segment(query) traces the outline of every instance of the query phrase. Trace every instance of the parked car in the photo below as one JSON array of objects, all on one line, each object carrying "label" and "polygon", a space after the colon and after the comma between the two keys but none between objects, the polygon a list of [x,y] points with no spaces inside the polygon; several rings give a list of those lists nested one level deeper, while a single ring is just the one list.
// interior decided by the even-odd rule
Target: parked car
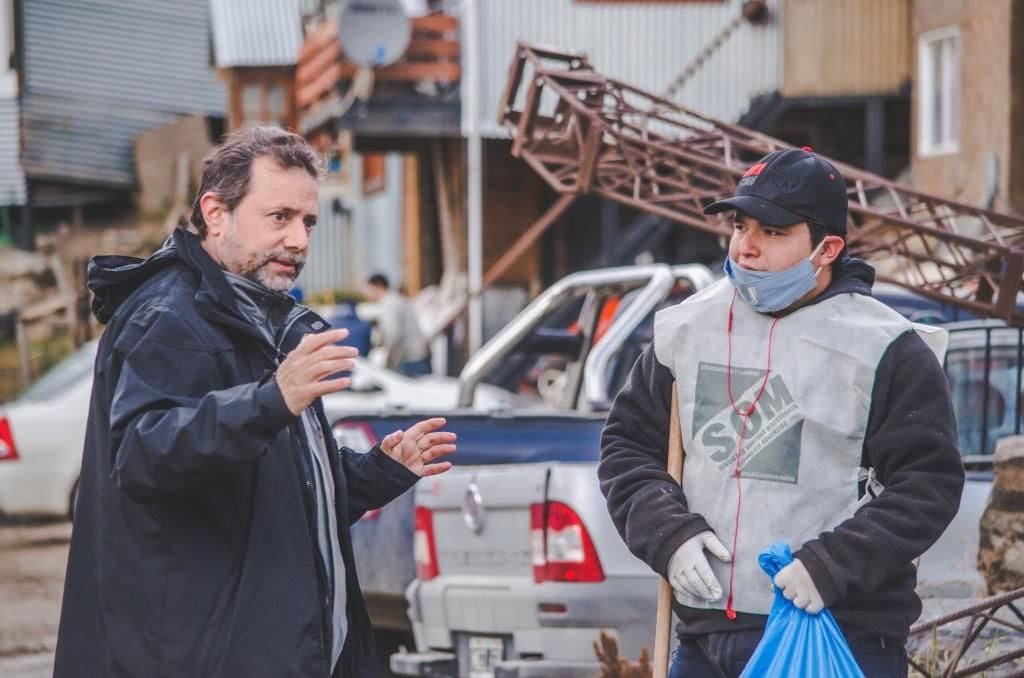
[{"label": "parked car", "polygon": [[945,324],[954,322],[979,320],[979,318],[963,308],[923,296],[896,284],[881,282],[876,282],[873,287],[872,292],[875,297],[885,303],[891,308],[913,322],[924,324]]},{"label": "parked car", "polygon": [[[406,591],[418,653],[392,654],[391,669],[397,675],[494,676],[499,669],[502,676],[591,676],[598,669],[592,643],[603,629],[615,637],[624,656],[638,658],[642,648],[652,649],[658,578],[626,548],[611,522],[595,476],[599,452],[595,444],[587,460],[570,459],[458,468],[422,483],[415,489],[417,578]],[[1020,431],[1022,330],[991,321],[976,321],[951,325],[946,366],[952,389],[965,461],[971,469],[957,519],[918,564],[922,592],[965,596],[978,590],[979,578],[973,567],[978,545],[978,524],[991,484],[991,449],[996,436]]]},{"label": "parked car", "polygon": [[[97,342],[89,342],[57,365],[15,400],[0,407],[0,515],[72,516],[83,451]],[[358,412],[386,412],[417,408],[443,412],[455,407],[459,389],[458,379],[438,376],[411,379],[358,357],[352,376],[352,388],[324,398],[325,411],[330,420]],[[516,396],[498,387],[488,385],[480,392],[479,407],[489,409],[502,409],[530,401],[524,396]]]},{"label": "parked car", "polygon": [[83,448],[97,342],[88,343],[56,365],[14,401],[0,408],[0,513],[9,515],[28,514],[70,516],[73,512]]}]

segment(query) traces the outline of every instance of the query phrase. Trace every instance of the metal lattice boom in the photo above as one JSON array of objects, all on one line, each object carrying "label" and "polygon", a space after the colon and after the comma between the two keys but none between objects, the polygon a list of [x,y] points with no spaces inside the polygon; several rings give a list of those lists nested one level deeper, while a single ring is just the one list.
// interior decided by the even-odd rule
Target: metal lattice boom
[{"label": "metal lattice boom", "polygon": [[[484,276],[485,287],[496,279],[583,193],[593,193],[706,232],[726,236],[732,232],[727,217],[703,215],[704,205],[731,195],[746,169],[764,154],[790,146],[761,133],[720,121],[596,72],[583,54],[519,43],[498,115],[513,137],[512,153],[526,161],[561,197]],[[1024,220],[924,193],[835,161],[845,179],[849,198],[848,245],[852,255],[867,259],[875,266],[879,280],[896,283],[928,297],[962,307],[977,315],[1001,318],[1015,324],[1024,324],[1024,312],[1015,309],[1024,271]]]}]

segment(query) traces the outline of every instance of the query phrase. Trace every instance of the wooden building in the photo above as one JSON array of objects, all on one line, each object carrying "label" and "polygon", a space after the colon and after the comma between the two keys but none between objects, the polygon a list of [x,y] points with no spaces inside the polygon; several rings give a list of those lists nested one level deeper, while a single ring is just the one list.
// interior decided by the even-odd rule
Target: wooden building
[{"label": "wooden building", "polygon": [[293,130],[297,125],[295,71],[302,40],[301,10],[298,0],[210,0],[211,29],[214,60],[218,73],[227,85],[227,125],[229,130],[260,124],[277,124]]}]

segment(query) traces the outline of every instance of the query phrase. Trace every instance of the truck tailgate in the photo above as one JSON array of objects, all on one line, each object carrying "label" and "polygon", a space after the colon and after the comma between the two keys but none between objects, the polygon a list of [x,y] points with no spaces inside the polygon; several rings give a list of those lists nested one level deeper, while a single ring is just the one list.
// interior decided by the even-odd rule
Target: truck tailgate
[{"label": "truck tailgate", "polygon": [[465,468],[454,470],[435,480],[421,483],[417,490],[417,504],[432,511],[434,535],[438,535],[436,556],[440,572],[445,575],[477,575],[489,577],[532,577],[530,542],[530,504],[544,502],[548,466],[539,464],[489,466],[485,469]]}]

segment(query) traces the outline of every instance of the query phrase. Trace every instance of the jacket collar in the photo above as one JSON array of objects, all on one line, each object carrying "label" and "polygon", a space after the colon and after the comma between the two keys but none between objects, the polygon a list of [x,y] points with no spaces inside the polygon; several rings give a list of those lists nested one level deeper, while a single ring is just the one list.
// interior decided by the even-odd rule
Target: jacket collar
[{"label": "jacket collar", "polygon": [[[295,304],[288,315],[286,329],[278,346],[274,346],[257,326],[255,319],[247,317],[240,307],[234,290],[223,269],[208,253],[194,234],[178,228],[173,236],[183,262],[198,273],[200,282],[195,298],[198,312],[209,321],[237,330],[259,341],[261,345],[271,348],[277,360],[283,357],[282,348],[286,353],[296,341],[295,336],[310,330],[321,331],[329,327],[325,321],[306,307]],[[266,295],[278,296],[267,289]]]}]

